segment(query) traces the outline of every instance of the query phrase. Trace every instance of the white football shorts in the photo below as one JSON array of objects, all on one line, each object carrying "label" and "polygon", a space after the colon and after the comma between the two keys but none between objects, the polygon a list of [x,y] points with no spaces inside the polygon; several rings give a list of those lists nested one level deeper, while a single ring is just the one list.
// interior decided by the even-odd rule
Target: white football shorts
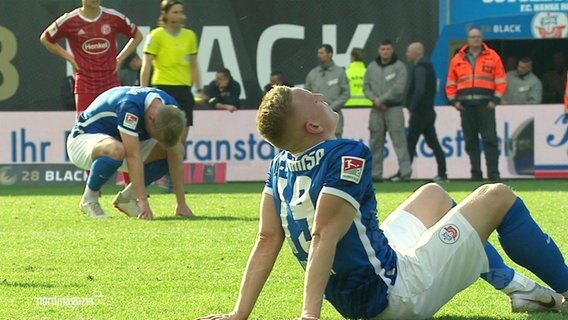
[{"label": "white football shorts", "polygon": [[[86,134],[81,134],[75,137],[69,136],[67,142],[67,149],[68,155],[72,163],[74,164],[79,168],[89,170],[93,162],[92,155],[95,145],[103,140],[111,137],[105,134]],[[146,160],[157,143],[157,140],[153,139],[149,139],[140,142],[140,149],[142,161]],[[128,172],[126,160],[125,159],[117,171]]]},{"label": "white football shorts", "polygon": [[488,262],[484,247],[476,231],[460,212],[454,208],[432,227],[427,229],[417,217],[401,209],[390,214],[380,226],[397,255],[398,275],[394,286],[388,296],[389,306],[375,319],[429,319],[445,304],[459,292],[466,288],[478,279],[480,274],[488,271]]}]

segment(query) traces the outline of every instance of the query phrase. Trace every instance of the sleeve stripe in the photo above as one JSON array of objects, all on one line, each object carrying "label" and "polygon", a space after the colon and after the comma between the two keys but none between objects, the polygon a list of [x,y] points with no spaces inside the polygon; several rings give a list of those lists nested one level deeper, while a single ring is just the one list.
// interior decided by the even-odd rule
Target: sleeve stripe
[{"label": "sleeve stripe", "polygon": [[106,13],[117,17],[123,20],[125,20],[126,16],[120,12],[114,9],[109,8],[101,6],[102,11]]},{"label": "sleeve stripe", "polygon": [[351,204],[358,212],[360,208],[360,203],[349,194],[341,190],[335,188],[329,187],[323,187],[320,193],[324,193],[336,196],[345,200]]},{"label": "sleeve stripe", "polygon": [[265,186],[262,192],[263,193],[269,195],[274,196],[273,191],[273,189],[267,186]]},{"label": "sleeve stripe", "polygon": [[144,103],[145,105],[145,110],[149,108],[154,99],[159,99],[164,105],[165,103],[165,102],[158,93],[152,92],[147,95]]},{"label": "sleeve stripe", "polygon": [[122,132],[131,136],[137,137],[139,136],[138,133],[134,132],[120,126],[118,126],[118,130]]}]

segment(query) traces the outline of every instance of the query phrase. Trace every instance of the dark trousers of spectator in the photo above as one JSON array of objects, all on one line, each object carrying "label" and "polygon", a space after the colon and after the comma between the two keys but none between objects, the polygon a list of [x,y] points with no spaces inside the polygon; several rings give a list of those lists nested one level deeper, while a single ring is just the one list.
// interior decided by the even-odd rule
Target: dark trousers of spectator
[{"label": "dark trousers of spectator", "polygon": [[447,178],[446,159],[438,139],[435,127],[436,113],[424,115],[412,113],[409,120],[409,125],[407,137],[407,141],[411,163],[416,154],[416,146],[420,135],[424,135],[425,140],[428,146],[434,153],[438,169],[438,177]]},{"label": "dark trousers of spectator", "polygon": [[469,104],[465,106],[465,110],[461,112],[461,123],[464,136],[465,145],[465,149],[470,159],[471,169],[471,178],[475,180],[482,180],[479,134],[481,136],[485,155],[488,177],[491,181],[500,179],[498,164],[499,153],[496,126],[495,110],[487,108],[487,103]]}]

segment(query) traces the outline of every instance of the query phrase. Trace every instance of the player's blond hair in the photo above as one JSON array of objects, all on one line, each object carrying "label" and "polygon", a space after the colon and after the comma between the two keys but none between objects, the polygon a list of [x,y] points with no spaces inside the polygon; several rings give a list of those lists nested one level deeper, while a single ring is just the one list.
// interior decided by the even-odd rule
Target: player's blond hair
[{"label": "player's blond hair", "polygon": [[263,98],[258,110],[256,120],[256,126],[259,134],[269,142],[275,146],[281,148],[285,145],[284,137],[286,136],[285,129],[291,114],[293,112],[292,97],[292,90],[286,86],[274,86]]},{"label": "player's blond hair", "polygon": [[173,147],[181,141],[181,136],[186,126],[186,118],[185,113],[178,108],[170,105],[162,105],[156,110],[155,125],[158,141],[166,147]]}]

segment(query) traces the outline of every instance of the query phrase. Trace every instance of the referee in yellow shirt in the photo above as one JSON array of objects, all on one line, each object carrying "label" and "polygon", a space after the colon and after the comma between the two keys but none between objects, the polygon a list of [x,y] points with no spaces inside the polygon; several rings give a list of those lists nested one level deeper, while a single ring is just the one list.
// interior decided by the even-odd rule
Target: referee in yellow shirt
[{"label": "referee in yellow shirt", "polygon": [[153,29],[146,40],[142,65],[140,72],[140,86],[150,86],[150,74],[152,73],[151,85],[166,92],[177,100],[179,108],[185,112],[187,120],[187,126],[183,136],[185,141],[189,131],[189,127],[193,125],[193,111],[195,103],[192,91],[192,85],[196,87],[196,92],[202,96],[201,77],[197,59],[198,47],[197,37],[193,31],[183,27],[186,17],[183,6],[183,2],[178,0],[162,0],[161,5],[161,11],[157,28]]},{"label": "referee in yellow shirt", "polygon": [[152,86],[163,90],[176,99],[181,109],[186,113],[187,121],[186,137],[190,127],[193,123],[193,109],[195,104],[192,92],[192,84],[197,88],[197,93],[202,94],[201,77],[197,59],[198,47],[197,37],[193,31],[182,26],[186,18],[181,0],[163,0],[161,4],[161,12],[159,20],[159,27],[153,29],[147,38],[144,48],[144,56],[140,76],[140,86],[149,86],[150,75],[153,66],[153,72],[151,82]]}]

